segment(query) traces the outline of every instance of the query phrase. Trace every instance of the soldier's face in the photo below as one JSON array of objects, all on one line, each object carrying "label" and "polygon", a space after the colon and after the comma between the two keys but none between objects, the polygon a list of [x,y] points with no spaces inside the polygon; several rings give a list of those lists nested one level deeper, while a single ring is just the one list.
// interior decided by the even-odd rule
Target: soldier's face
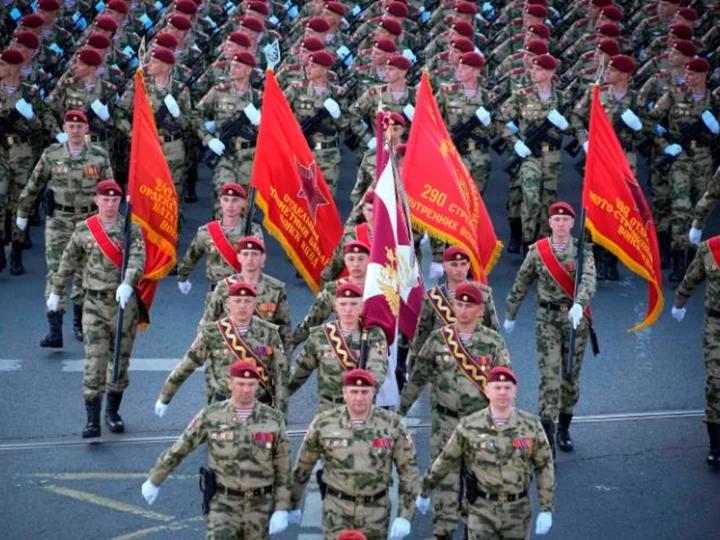
[{"label": "soldier's face", "polygon": [[554,215],[549,218],[549,225],[554,237],[555,236],[560,237],[568,237],[574,225],[574,218],[566,215]]},{"label": "soldier's face", "polygon": [[54,14],[53,12],[45,11],[41,9],[37,9],[36,14],[43,18],[44,21],[46,25],[52,23],[54,19]]},{"label": "soldier's face", "polygon": [[466,279],[470,266],[470,262],[464,259],[463,260],[447,261],[443,263],[443,267],[446,273],[448,281],[455,282],[461,282]]},{"label": "soldier's face", "polygon": [[372,224],[373,220],[373,204],[369,203],[365,203],[367,204],[363,204],[362,211],[364,217],[366,222],[370,224]]},{"label": "soldier's face", "polygon": [[347,322],[354,322],[359,319],[362,309],[362,298],[338,298],[335,302],[335,310],[340,321]]},{"label": "soldier's face", "polygon": [[470,324],[478,321],[482,315],[483,311],[483,307],[482,304],[477,304],[469,302],[464,302],[456,299],[453,302],[454,309],[457,319],[460,324]]},{"label": "soldier's face", "polygon": [[244,80],[248,78],[250,73],[251,68],[247,65],[236,61],[232,61],[230,67],[230,71],[229,73],[231,80],[235,81],[240,80]]},{"label": "soldier's face", "polygon": [[316,15],[319,15],[323,12],[325,4],[325,0],[312,0],[310,7],[311,12]]},{"label": "soldier's face", "polygon": [[356,278],[362,278],[366,275],[369,258],[367,254],[361,253],[349,253],[344,255],[344,259],[345,265],[351,277]]},{"label": "soldier's face", "polygon": [[396,67],[391,65],[387,65],[385,69],[387,83],[392,83],[397,82],[405,72]]},{"label": "soldier's face", "polygon": [[371,51],[371,58],[375,65],[384,65],[390,57],[390,53],[388,53],[377,47],[373,47]]},{"label": "soldier's face", "polygon": [[265,254],[259,250],[253,249],[242,249],[238,255],[238,261],[241,263],[243,270],[254,271],[263,268],[266,258],[266,254]]},{"label": "soldier's face", "polygon": [[458,80],[463,83],[472,81],[477,80],[479,73],[479,69],[464,64],[460,64],[458,68]]},{"label": "soldier's face", "polygon": [[228,381],[228,386],[230,390],[233,400],[236,405],[247,406],[254,404],[255,398],[259,383],[258,379],[249,379],[237,377],[230,377]]},{"label": "soldier's face", "polygon": [[6,77],[11,73],[10,64],[4,61],[0,60],[0,79],[2,79]]},{"label": "soldier's face", "polygon": [[670,66],[675,67],[683,66],[690,59],[675,49],[671,48],[668,54],[668,62]]},{"label": "soldier's face", "polygon": [[544,20],[540,17],[534,16],[526,13],[524,17],[525,28],[535,24],[540,24],[544,23]]},{"label": "soldier's face", "polygon": [[706,73],[699,73],[685,68],[684,78],[685,76],[685,82],[687,86],[693,87],[703,83],[706,79],[707,75]]},{"label": "soldier's face", "polygon": [[604,78],[606,83],[611,84],[617,84],[621,79],[621,72],[614,67],[610,65],[604,72]]},{"label": "soldier's face", "polygon": [[169,71],[170,66],[161,61],[156,58],[151,57],[147,66],[148,74],[152,76],[163,75]]},{"label": "soldier's face", "polygon": [[547,82],[552,79],[553,71],[544,69],[534,64],[531,71],[531,78],[534,83],[539,84]]},{"label": "soldier's face", "polygon": [[374,388],[364,386],[360,387],[344,386],[343,389],[343,397],[351,416],[360,416],[368,413],[372,404],[374,396]]},{"label": "soldier's face", "polygon": [[533,61],[536,57],[537,55],[531,52],[525,52],[523,56],[523,63],[525,68],[531,70],[533,65]]},{"label": "soldier's face", "polygon": [[245,48],[241,46],[234,42],[229,41],[225,41],[222,48],[224,53],[226,57],[231,58],[240,51],[245,50]]},{"label": "soldier's face", "polygon": [[679,5],[670,3],[662,0],[658,2],[658,16],[662,19],[668,19],[672,18],[679,8]]},{"label": "soldier's face", "polygon": [[65,122],[63,125],[63,130],[68,136],[69,141],[74,144],[78,144],[83,142],[85,136],[88,132],[89,128],[88,124],[81,122]]},{"label": "soldier's face", "polygon": [[326,76],[328,68],[315,63],[310,60],[306,66],[306,74],[308,78],[312,80],[317,79],[323,78]]},{"label": "soldier's face", "polygon": [[393,145],[396,145],[401,143],[404,132],[404,126],[397,124],[393,124],[391,127],[391,134]]},{"label": "soldier's face", "polygon": [[96,195],[93,200],[98,209],[98,214],[102,217],[110,217],[115,216],[118,212],[121,201],[121,197],[119,196]]},{"label": "soldier's face", "polygon": [[77,77],[84,77],[88,76],[92,68],[86,64],[80,61],[75,61],[72,67],[73,74]]},{"label": "soldier's face", "polygon": [[514,405],[517,392],[517,386],[511,382],[498,381],[487,384],[486,389],[486,394],[491,404],[497,407],[504,408],[510,407]]},{"label": "soldier's face", "polygon": [[256,298],[251,296],[233,296],[228,298],[228,308],[233,319],[245,320],[249,320],[252,316],[254,312],[256,304]]},{"label": "soldier's face", "polygon": [[233,218],[239,216],[242,212],[245,206],[245,200],[241,197],[237,197],[228,195],[224,195],[220,197],[221,208],[223,215],[229,217]]}]

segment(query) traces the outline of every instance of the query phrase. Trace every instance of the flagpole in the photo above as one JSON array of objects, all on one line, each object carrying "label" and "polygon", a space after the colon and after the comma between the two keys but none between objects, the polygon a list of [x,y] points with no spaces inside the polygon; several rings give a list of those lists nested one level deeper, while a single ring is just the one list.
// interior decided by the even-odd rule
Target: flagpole
[{"label": "flagpole", "polygon": [[[582,278],[582,274],[584,254],[584,249],[586,225],[585,221],[586,215],[586,208],[582,207],[580,217],[581,224],[578,249],[575,266],[575,278],[573,298],[575,300],[577,298]],[[576,335],[576,330],[571,323],[568,353],[568,360],[566,366],[566,370],[568,377],[572,377],[574,368],[573,361],[575,351]]]},{"label": "flagpole", "polygon": [[[117,383],[119,375],[120,353],[123,334],[123,322],[125,309],[119,304],[118,309],[112,371],[112,382]],[[129,260],[132,214],[132,208],[129,193],[126,198],[127,204],[126,217],[124,227],[123,238],[124,236],[122,265],[121,272],[121,284],[124,282]]]},{"label": "flagpole", "polygon": [[252,236],[252,222],[254,215],[256,203],[256,190],[254,186],[251,186],[249,189],[246,212],[246,219],[244,231],[244,236]]}]

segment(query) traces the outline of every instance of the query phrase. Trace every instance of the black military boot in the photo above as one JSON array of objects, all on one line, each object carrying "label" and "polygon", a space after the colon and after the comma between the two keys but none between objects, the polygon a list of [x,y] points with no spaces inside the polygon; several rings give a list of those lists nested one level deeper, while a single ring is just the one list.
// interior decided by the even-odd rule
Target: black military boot
[{"label": "black military boot", "polygon": [[559,449],[564,452],[571,452],[575,448],[569,432],[569,427],[572,420],[572,414],[560,413],[558,422],[556,439]]},{"label": "black military boot", "polygon": [[63,348],[63,336],[62,329],[63,311],[56,311],[54,312],[48,312],[47,317],[49,325],[49,333],[40,341],[40,346],[44,348]]},{"label": "black military boot", "polygon": [[83,310],[83,306],[78,304],[73,304],[73,331],[75,336],[78,341],[83,341],[83,331],[82,322]]},{"label": "black military boot", "polygon": [[123,419],[121,417],[118,412],[123,396],[123,392],[107,392],[105,421],[112,433],[123,433],[125,428]]},{"label": "black military boot", "polygon": [[597,245],[593,245],[593,254],[595,263],[596,275],[596,280],[607,280],[607,274],[604,255],[605,250],[601,247]]},{"label": "black military boot", "polygon": [[529,248],[532,243],[530,242],[524,242],[523,240],[522,245],[522,256],[524,260],[526,258],[529,251]]},{"label": "black military boot", "polygon": [[617,257],[610,252],[604,249],[604,259],[606,275],[606,279],[610,281],[615,281],[619,280],[618,263]]},{"label": "black military boot", "polygon": [[12,244],[10,258],[10,274],[15,276],[24,274],[24,268],[22,258],[22,251],[23,247],[21,242],[13,241]]},{"label": "black military boot", "polygon": [[672,271],[669,277],[669,281],[672,283],[677,283],[681,282],[684,276],[685,272],[685,252],[682,250],[673,250],[671,253]]},{"label": "black military boot", "polygon": [[551,447],[552,451],[553,459],[556,455],[556,447],[555,443],[556,439],[555,434],[555,425],[554,421],[547,419],[541,419],[542,426],[545,431],[548,441]]},{"label": "black military boot", "polygon": [[522,239],[522,223],[520,218],[512,218],[509,220],[510,232],[510,240],[507,249],[508,253],[512,253],[515,254],[520,252],[521,245]]},{"label": "black military boot", "polygon": [[87,422],[82,433],[82,438],[95,438],[101,436],[100,416],[102,403],[102,398],[85,399],[85,407],[87,415]]},{"label": "black military boot", "polygon": [[658,234],[659,252],[660,250],[661,268],[664,269],[670,269],[670,236],[668,232],[659,232]]},{"label": "black military boot", "polygon": [[196,185],[198,177],[198,168],[196,163],[195,166],[188,169],[186,179],[186,185],[183,198],[185,203],[192,204],[197,202],[198,198],[196,192]]},{"label": "black military boot", "polygon": [[720,468],[720,424],[716,423],[708,423],[706,424],[710,442],[710,447],[707,459],[707,463],[714,468]]},{"label": "black military boot", "polygon": [[0,241],[0,273],[6,268],[7,264],[7,262],[5,252],[5,247],[2,241]]}]

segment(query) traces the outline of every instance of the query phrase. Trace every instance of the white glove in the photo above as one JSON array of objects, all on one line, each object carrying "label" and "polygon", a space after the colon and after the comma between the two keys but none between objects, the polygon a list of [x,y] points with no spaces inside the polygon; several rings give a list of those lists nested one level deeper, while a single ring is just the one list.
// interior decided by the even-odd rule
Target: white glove
[{"label": "white glove", "polygon": [[351,51],[344,45],[340,47],[339,47],[336,52],[339,57],[344,61],[350,54],[351,56]]},{"label": "white glove", "polygon": [[566,130],[568,128],[569,124],[566,118],[560,113],[555,108],[548,113],[547,118],[553,125],[562,131]]},{"label": "white glove", "polygon": [[288,511],[284,510],[278,510],[273,513],[270,520],[269,527],[269,535],[274,535],[279,534],[283,532],[287,529],[289,523],[288,520]]},{"label": "white glove", "polygon": [[155,414],[160,418],[162,418],[166,413],[169,405],[162,403],[159,398],[155,404]]},{"label": "white glove", "polygon": [[588,152],[589,145],[589,141],[585,141],[582,146],[585,153],[587,154]]},{"label": "white glove", "polygon": [[421,514],[424,515],[426,514],[429,508],[431,500],[429,497],[426,498],[419,495],[416,499],[416,504],[415,502],[416,507]]},{"label": "white glove", "polygon": [[216,125],[215,121],[204,121],[203,125],[207,131],[211,134],[214,134],[216,130]]},{"label": "white glove", "polygon": [[301,522],[302,514],[302,510],[298,509],[290,511],[288,518],[289,523],[292,524],[298,524]]},{"label": "white glove", "polygon": [[377,147],[377,141],[376,137],[374,137],[370,139],[367,144],[367,148],[370,150],[375,150]]},{"label": "white glove", "polygon": [[261,114],[254,105],[250,102],[243,110],[246,116],[253,126],[259,126],[261,119]]},{"label": "white glove", "polygon": [[293,5],[287,12],[288,16],[293,20],[298,17],[299,11],[297,7]]},{"label": "white glove", "polygon": [[515,135],[519,132],[519,128],[518,127],[513,121],[510,121],[505,124],[505,127],[514,135]]},{"label": "white glove", "polygon": [[682,322],[686,314],[687,309],[685,308],[678,308],[674,306],[673,306],[671,310],[671,314],[674,319],[678,322]]},{"label": "white glove", "polygon": [[535,535],[543,535],[547,534],[552,526],[552,512],[539,512],[536,522]]},{"label": "white glove", "polygon": [[25,119],[30,120],[34,117],[34,113],[32,105],[23,98],[19,100],[15,103],[15,108]]},{"label": "white glove", "polygon": [[517,155],[524,159],[530,156],[532,152],[528,146],[522,140],[518,140],[514,145],[514,150]]},{"label": "white glove", "polygon": [[326,109],[333,119],[338,120],[341,116],[341,111],[339,105],[335,100],[331,98],[327,98],[323,103],[324,108]]},{"label": "white glove", "polygon": [[402,56],[409,60],[413,66],[416,63],[417,59],[413,52],[409,49],[406,49],[401,52]]},{"label": "white glove", "polygon": [[178,118],[181,116],[181,112],[178,103],[172,95],[168,94],[163,100],[165,105],[169,112],[174,118]]},{"label": "white glove", "polygon": [[720,125],[717,119],[710,110],[706,110],[701,115],[702,119],[706,126],[713,134],[718,135],[720,132]]},{"label": "white glove", "polygon": [[430,273],[429,275],[430,279],[438,279],[444,274],[444,270],[442,264],[437,262],[431,262],[430,269]]},{"label": "white glove", "polygon": [[691,244],[696,245],[701,241],[702,235],[702,230],[694,227],[691,227],[691,228],[688,235],[689,240]]},{"label": "white glove", "polygon": [[412,104],[408,104],[403,108],[403,112],[406,117],[412,122],[414,116],[415,108]]},{"label": "white glove", "polygon": [[184,295],[186,295],[191,291],[192,287],[192,283],[189,281],[186,281],[182,282],[178,282],[178,288],[180,292]]},{"label": "white glove", "polygon": [[53,312],[57,311],[59,307],[60,296],[54,293],[50,293],[46,302],[46,306],[49,312]]},{"label": "white glove", "polygon": [[68,135],[63,132],[56,134],[55,138],[58,143],[62,144],[66,143],[68,139]]},{"label": "white glove", "polygon": [[659,124],[657,124],[655,130],[656,134],[660,136],[661,136],[667,133],[667,129],[663,126]]},{"label": "white glove", "polygon": [[160,487],[156,486],[148,479],[143,484],[141,490],[143,496],[148,504],[151,505],[155,502],[159,494]]},{"label": "white glove", "polygon": [[122,283],[118,288],[116,292],[116,300],[119,304],[122,309],[124,309],[133,293],[133,289],[129,284]]},{"label": "white glove", "polygon": [[107,122],[110,118],[109,111],[108,107],[97,99],[91,103],[91,108],[95,113],[103,122]]},{"label": "white glove", "polygon": [[678,156],[683,151],[682,147],[678,144],[671,144],[667,146],[666,146],[663,152],[667,155],[674,157]]},{"label": "white glove", "polygon": [[18,217],[16,219],[16,225],[19,230],[24,231],[27,229],[28,225],[28,218]]},{"label": "white glove", "polygon": [[483,107],[479,107],[475,112],[476,117],[481,124],[486,127],[491,124],[491,116],[489,112]]},{"label": "white glove", "polygon": [[571,307],[568,313],[568,317],[572,324],[574,329],[577,329],[583,317],[583,308],[580,304],[576,303]]},{"label": "white glove", "polygon": [[642,130],[642,124],[640,120],[634,112],[629,109],[627,109],[622,113],[621,118],[628,128],[636,132]]},{"label": "white glove", "polygon": [[213,138],[208,142],[208,146],[213,152],[219,156],[223,156],[225,149],[225,145],[221,140],[217,138]]},{"label": "white glove", "polygon": [[421,245],[425,245],[429,243],[430,241],[430,239],[427,233],[428,232],[425,232],[420,242]]},{"label": "white glove", "polygon": [[390,532],[390,538],[393,539],[398,538],[402,539],[409,535],[411,530],[411,525],[409,521],[405,518],[401,517],[397,517],[393,521]]},{"label": "white glove", "polygon": [[512,320],[505,319],[503,326],[504,329],[507,334],[511,334],[513,331],[515,327],[516,321]]}]

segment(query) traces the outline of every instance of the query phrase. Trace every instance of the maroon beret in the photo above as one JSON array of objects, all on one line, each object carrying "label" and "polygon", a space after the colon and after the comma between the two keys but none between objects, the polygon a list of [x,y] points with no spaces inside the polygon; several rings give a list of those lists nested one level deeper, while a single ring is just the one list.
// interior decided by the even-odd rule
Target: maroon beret
[{"label": "maroon beret", "polygon": [[325,4],[324,9],[325,9],[337,15],[344,16],[346,12],[346,10],[342,3],[335,1],[330,1]]},{"label": "maroon beret", "polygon": [[153,49],[151,53],[151,57],[156,59],[166,64],[173,65],[175,64],[176,60],[175,56],[173,52],[167,48],[160,47]]},{"label": "maroon beret", "polygon": [[620,22],[623,17],[623,13],[622,9],[615,5],[611,5],[607,7],[601,9],[601,13],[604,17],[611,20],[615,22]]},{"label": "maroon beret", "polygon": [[609,62],[609,66],[611,66],[623,73],[631,73],[635,70],[636,64],[633,58],[627,55],[622,54],[618,54],[611,57]]},{"label": "maroon beret", "polygon": [[525,12],[529,15],[536,17],[539,17],[544,19],[547,18],[548,12],[547,7],[540,5],[530,5],[526,7]]},{"label": "maroon beret", "polygon": [[32,32],[28,31],[19,31],[16,36],[16,43],[24,46],[30,49],[37,49],[40,44],[40,40],[38,36]]},{"label": "maroon beret", "polygon": [[155,43],[159,46],[174,50],[179,46],[179,40],[172,34],[168,32],[161,32],[156,35],[155,39]]},{"label": "maroon beret", "polygon": [[524,49],[527,52],[537,55],[541,55],[548,54],[549,50],[547,42],[539,39],[532,39],[527,42]]},{"label": "maroon beret", "polygon": [[607,37],[617,37],[621,35],[621,29],[617,24],[613,23],[602,23],[597,28],[597,33]]},{"label": "maroon beret", "polygon": [[228,41],[233,43],[239,46],[248,48],[252,46],[252,43],[249,37],[244,33],[240,31],[235,31],[230,33],[228,37]]},{"label": "maroon beret", "polygon": [[175,8],[176,12],[182,13],[186,15],[195,15],[198,11],[198,7],[196,3],[191,0],[176,0],[175,4]]},{"label": "maroon beret", "polygon": [[332,67],[335,59],[333,55],[329,52],[325,50],[321,50],[313,52],[309,55],[309,61],[321,66],[328,68]]},{"label": "maroon beret", "polygon": [[596,49],[608,55],[613,56],[621,54],[621,50],[617,41],[610,39],[603,39],[598,42]]},{"label": "maroon beret", "polygon": [[393,19],[382,17],[378,25],[378,28],[381,28],[394,35],[399,36],[402,32],[402,28],[399,22]]},{"label": "maroon beret", "polygon": [[325,49],[325,45],[323,41],[317,37],[311,36],[306,36],[303,40],[300,46],[308,51],[313,52],[320,51]]},{"label": "maroon beret", "polygon": [[90,35],[87,40],[87,45],[96,49],[105,49],[111,47],[111,40],[105,35],[97,32]]},{"label": "maroon beret", "polygon": [[498,366],[491,369],[488,373],[486,383],[499,382],[512,382],[513,384],[517,384],[517,378],[514,372],[506,367]]},{"label": "maroon beret", "polygon": [[387,61],[387,66],[392,66],[405,71],[409,70],[411,66],[410,60],[399,54],[392,55]]},{"label": "maroon beret", "polygon": [[364,253],[368,255],[370,254],[370,247],[366,243],[359,240],[353,240],[345,243],[343,247],[343,254],[354,253]]},{"label": "maroon beret", "polygon": [[44,24],[44,19],[40,16],[35,13],[31,13],[22,17],[20,20],[20,26],[28,28],[35,29],[42,27]]},{"label": "maroon beret", "polygon": [[444,251],[443,256],[443,260],[444,262],[464,260],[470,262],[470,257],[467,251],[463,248],[459,246],[454,245],[449,247]]},{"label": "maroon beret", "polygon": [[526,0],[525,4],[528,5],[540,5],[547,6],[547,0]]},{"label": "maroon beret", "polygon": [[548,213],[550,217],[557,215],[568,215],[574,218],[577,216],[573,208],[570,204],[566,202],[559,201],[550,205]]},{"label": "maroon beret", "polygon": [[591,5],[597,7],[604,8],[609,6],[613,4],[613,0],[591,0]]},{"label": "maroon beret", "polygon": [[363,298],[363,290],[356,284],[348,281],[339,285],[336,291],[336,299],[345,298]]},{"label": "maroon beret", "polygon": [[102,196],[118,196],[118,197],[122,195],[122,188],[113,180],[107,179],[99,182],[96,187],[96,194]]},{"label": "maroon beret", "polygon": [[46,12],[55,12],[59,10],[61,6],[60,2],[57,0],[39,0],[37,7],[39,9]]},{"label": "maroon beret", "polygon": [[395,43],[388,39],[384,38],[375,41],[375,47],[387,53],[397,53],[397,47]]},{"label": "maroon beret", "polygon": [[546,40],[550,38],[550,30],[548,26],[542,23],[537,23],[529,26],[528,31],[536,35],[541,38]]},{"label": "maroon beret", "polygon": [[705,59],[701,58],[694,58],[685,64],[687,70],[699,73],[706,73],[710,71],[711,67],[709,63]]},{"label": "maroon beret", "polygon": [[678,39],[673,42],[672,48],[676,50],[685,56],[692,57],[696,56],[698,52],[697,46],[693,42],[689,40],[684,40]]},{"label": "maroon beret", "polygon": [[239,240],[235,247],[237,252],[244,250],[256,250],[266,254],[266,249],[264,243],[260,238],[253,236],[246,236]]},{"label": "maroon beret", "polygon": [[454,6],[454,12],[461,14],[465,14],[476,15],[478,11],[477,7],[474,3],[463,1],[457,1]]},{"label": "maroon beret", "polygon": [[533,64],[541,68],[548,70],[553,70],[557,68],[558,64],[558,60],[550,54],[545,54],[537,56],[533,60]]},{"label": "maroon beret", "polygon": [[184,15],[178,14],[170,16],[169,20],[170,24],[177,29],[182,31],[186,31],[190,29],[192,25],[192,21]]},{"label": "maroon beret", "polygon": [[22,53],[18,49],[10,48],[5,50],[0,53],[0,59],[6,63],[12,65],[19,65],[23,63],[25,59]]},{"label": "maroon beret", "polygon": [[245,28],[259,33],[264,31],[264,24],[262,20],[256,17],[250,16],[243,16],[240,20],[240,25]]},{"label": "maroon beret", "polygon": [[455,49],[464,53],[472,52],[475,48],[475,46],[471,40],[467,38],[462,36],[457,36],[459,37],[452,38],[450,42],[450,46]]},{"label": "maroon beret", "polygon": [[118,13],[127,14],[129,10],[129,6],[122,0],[110,0],[107,4],[107,8]]},{"label": "maroon beret", "polygon": [[404,116],[398,112],[394,112],[396,111],[390,113],[390,120],[391,124],[405,126],[406,124],[406,120]]},{"label": "maroon beret", "polygon": [[407,5],[400,2],[395,1],[389,3],[385,8],[385,12],[390,15],[398,17],[403,18],[407,17],[408,13],[408,9]]},{"label": "maroon beret", "polygon": [[95,67],[99,66],[103,60],[102,56],[97,50],[90,48],[82,48],[78,54],[78,60],[82,62],[87,65]]},{"label": "maroon beret", "polygon": [[257,297],[257,292],[255,288],[250,284],[246,282],[235,282],[229,286],[228,294],[232,297],[236,297],[240,296],[247,297]]},{"label": "maroon beret", "polygon": [[678,5],[682,3],[683,0],[662,0],[670,4]]},{"label": "maroon beret", "polygon": [[404,157],[406,153],[407,147],[407,145],[403,143],[404,144],[399,144],[395,146],[394,150],[396,155],[399,156]]},{"label": "maroon beret", "polygon": [[239,62],[252,68],[256,67],[257,63],[255,56],[249,51],[239,51],[233,55],[233,61]]},{"label": "maroon beret", "polygon": [[459,301],[479,305],[483,305],[483,294],[478,285],[474,282],[467,281],[461,284],[456,288],[454,297],[456,301]]},{"label": "maroon beret", "polygon": [[679,9],[676,13],[676,15],[686,20],[693,22],[698,19],[698,15],[696,10],[692,8],[688,7],[684,7]]},{"label": "maroon beret", "polygon": [[461,35],[469,38],[474,35],[474,29],[472,25],[465,21],[457,21],[452,24],[451,29],[457,33]]},{"label": "maroon beret", "polygon": [[262,1],[254,0],[248,3],[247,9],[248,9],[265,16],[269,16],[270,12],[267,5]]},{"label": "maroon beret", "polygon": [[346,372],[342,378],[342,386],[367,387],[375,387],[375,379],[371,372],[364,369],[357,368]]},{"label": "maroon beret", "polygon": [[485,65],[485,61],[484,57],[480,54],[476,52],[467,52],[462,55],[460,59],[460,64],[467,65],[476,68],[481,68]]},{"label": "maroon beret", "polygon": [[108,16],[99,16],[95,21],[95,27],[103,30],[108,31],[113,33],[117,31],[118,26],[116,21],[112,17]]},{"label": "maroon beret", "polygon": [[669,31],[675,38],[687,40],[693,38],[693,28],[683,23],[678,23],[671,25]]},{"label": "maroon beret", "polygon": [[260,379],[260,374],[254,362],[242,360],[238,360],[231,364],[229,371],[230,376],[247,379]]},{"label": "maroon beret", "polygon": [[88,124],[88,120],[86,115],[83,111],[77,110],[68,110],[64,116],[64,122],[78,122]]},{"label": "maroon beret", "polygon": [[245,190],[241,185],[233,182],[227,182],[221,186],[220,191],[220,196],[225,196],[240,197],[244,199],[248,197]]},{"label": "maroon beret", "polygon": [[306,24],[306,28],[308,28],[319,33],[328,32],[330,28],[327,20],[321,17],[313,17],[308,20]]}]

